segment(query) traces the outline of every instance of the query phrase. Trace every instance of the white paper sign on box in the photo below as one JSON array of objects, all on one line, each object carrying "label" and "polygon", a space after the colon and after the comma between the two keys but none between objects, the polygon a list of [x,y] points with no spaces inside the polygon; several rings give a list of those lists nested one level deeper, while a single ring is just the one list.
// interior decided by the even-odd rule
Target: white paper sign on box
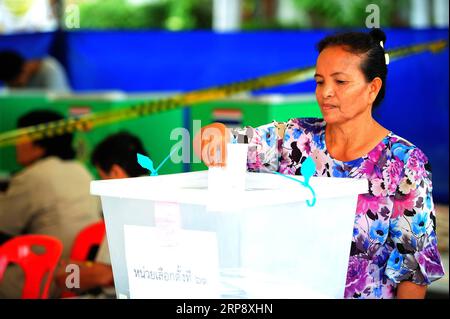
[{"label": "white paper sign on box", "polygon": [[155,299],[162,298],[218,298],[218,259],[217,242],[215,233],[210,232],[186,230],[179,229],[176,233],[176,240],[167,237],[165,230],[158,227],[152,227],[124,225],[125,250],[130,290],[130,297],[138,299],[151,298]]}]

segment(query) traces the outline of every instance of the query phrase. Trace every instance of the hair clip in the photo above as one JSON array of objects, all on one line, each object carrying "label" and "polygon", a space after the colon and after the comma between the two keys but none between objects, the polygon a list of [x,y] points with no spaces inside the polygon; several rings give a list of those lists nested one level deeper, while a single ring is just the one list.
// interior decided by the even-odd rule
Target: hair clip
[{"label": "hair clip", "polygon": [[[384,54],[385,60],[386,65],[388,65],[390,61],[389,56],[389,54],[387,53]],[[383,41],[380,41],[380,45],[383,49],[384,51],[384,46]]]}]

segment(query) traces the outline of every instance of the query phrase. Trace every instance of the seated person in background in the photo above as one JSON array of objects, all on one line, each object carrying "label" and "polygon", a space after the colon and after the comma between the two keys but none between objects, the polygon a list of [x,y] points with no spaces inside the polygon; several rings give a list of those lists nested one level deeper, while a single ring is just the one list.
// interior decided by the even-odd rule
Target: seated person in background
[{"label": "seated person in background", "polygon": [[8,87],[13,88],[43,89],[58,92],[65,92],[70,91],[70,87],[68,83],[66,72],[60,63],[54,58],[49,56],[41,59],[27,60],[17,52],[11,51],[2,51],[0,54],[0,81],[5,83]]},{"label": "seated person in background", "polygon": [[[57,237],[63,244],[63,251],[62,258],[68,258],[74,239],[78,232],[88,225],[100,219],[100,207],[98,199],[90,194],[90,184],[92,177],[86,168],[74,159],[75,153],[72,147],[73,134],[65,134],[60,136],[33,141],[24,141],[16,145],[17,161],[25,168],[12,178],[6,192],[0,192],[0,240],[4,241],[15,236],[26,234],[43,234]],[[23,285],[23,275],[21,269],[14,265],[10,265],[3,279],[0,283],[0,298],[20,298]],[[18,127],[26,127],[63,119],[58,113],[43,110],[31,112],[21,117],[18,121]],[[58,295],[57,289],[52,289],[50,296],[54,297]]]},{"label": "seated person in background", "polygon": [[138,153],[148,156],[139,138],[127,132],[119,132],[108,137],[100,143],[97,146],[93,152],[91,159],[92,164],[95,166],[101,179],[112,179],[134,177],[148,175],[148,171],[137,163],[137,153]]},{"label": "seated person in background", "polygon": [[[91,162],[96,168],[101,179],[113,179],[133,177],[148,175],[147,170],[141,167],[137,161],[137,153],[148,155],[141,142],[137,137],[126,132],[119,132],[108,137],[100,143],[96,147],[92,154]],[[71,260],[63,262],[55,277],[58,286],[62,288],[66,288],[66,279],[69,274],[65,269],[67,264],[77,264],[80,268],[80,288],[71,290],[79,294],[88,293],[93,289],[99,287],[103,288],[103,295],[98,295],[97,298],[106,297],[115,297],[115,292],[113,286],[113,277],[111,264],[107,242],[105,237],[102,243],[97,254],[95,262],[80,262]]]}]

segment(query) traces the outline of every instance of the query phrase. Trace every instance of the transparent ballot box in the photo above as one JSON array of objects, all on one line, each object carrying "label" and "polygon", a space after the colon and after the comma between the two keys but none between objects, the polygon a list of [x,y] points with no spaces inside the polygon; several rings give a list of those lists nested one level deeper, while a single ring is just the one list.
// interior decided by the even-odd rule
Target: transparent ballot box
[{"label": "transparent ballot box", "polygon": [[[309,182],[316,194],[316,202],[312,207],[307,204],[312,195],[311,191],[295,181],[271,173],[245,173],[245,187],[233,189],[208,186],[208,171],[196,172],[115,180],[95,181],[91,183],[91,193],[101,197],[116,290],[118,298],[181,298],[185,299],[208,298],[343,298],[358,194],[368,193],[368,180],[358,179],[312,177]],[[294,176],[300,182],[303,176]]]}]

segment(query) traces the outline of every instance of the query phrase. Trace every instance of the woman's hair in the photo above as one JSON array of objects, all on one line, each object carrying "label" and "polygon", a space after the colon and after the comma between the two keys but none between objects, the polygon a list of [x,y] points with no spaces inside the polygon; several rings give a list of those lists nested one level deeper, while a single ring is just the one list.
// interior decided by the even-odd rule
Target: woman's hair
[{"label": "woman's hair", "polygon": [[127,132],[119,132],[108,137],[96,146],[96,147],[92,154],[91,159],[92,164],[101,168],[104,172],[109,173],[113,165],[116,164],[126,171],[129,177],[136,177],[144,175],[148,175],[148,171],[137,163],[137,153],[143,154],[148,156],[139,138]]},{"label": "woman's hair", "polygon": [[[50,138],[46,138],[34,141],[33,144],[40,146],[44,149],[44,157],[52,156],[56,156],[64,160],[69,160],[75,158],[76,153],[72,146],[73,138],[72,134],[67,133],[62,135],[57,135]],[[28,113],[20,117],[17,124],[19,128],[31,126],[61,120],[65,118],[63,116],[56,112],[48,110],[37,110]]]},{"label": "woman's hair", "polygon": [[[364,57],[360,67],[368,82],[372,81],[375,77],[379,77],[382,81],[382,86],[373,104],[374,107],[378,106],[384,98],[385,92],[387,73],[387,67],[385,57],[384,45],[386,41],[386,34],[380,29],[372,29],[369,33],[357,32],[350,32],[337,34],[328,36],[321,40],[316,46],[320,54],[325,48],[333,46],[343,46],[344,49],[354,54],[363,54]],[[379,43],[382,42],[383,46]]]}]

